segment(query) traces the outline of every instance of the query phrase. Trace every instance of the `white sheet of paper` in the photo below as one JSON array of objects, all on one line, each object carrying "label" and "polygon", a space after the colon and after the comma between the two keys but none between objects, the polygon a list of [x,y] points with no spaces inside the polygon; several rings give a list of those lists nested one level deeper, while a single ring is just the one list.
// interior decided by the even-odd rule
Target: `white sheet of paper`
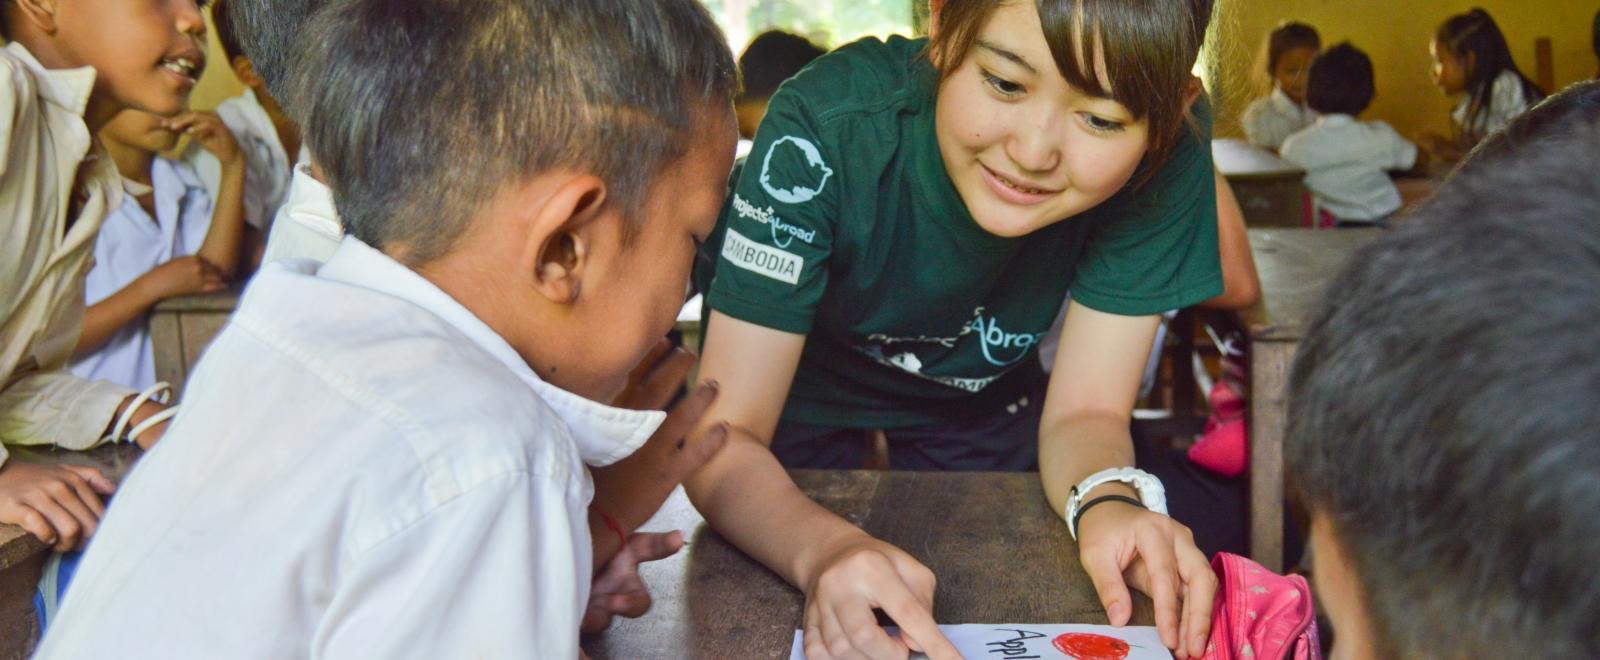
[{"label": "white sheet of paper", "polygon": [[[1172,660],[1172,655],[1162,643],[1155,627],[1138,626],[1118,627],[1082,624],[961,624],[940,626],[941,630],[965,659],[974,660]],[[802,631],[797,629],[790,660],[805,660]],[[899,634],[895,629],[889,628],[890,634]],[[919,654],[912,658],[925,658]]]}]

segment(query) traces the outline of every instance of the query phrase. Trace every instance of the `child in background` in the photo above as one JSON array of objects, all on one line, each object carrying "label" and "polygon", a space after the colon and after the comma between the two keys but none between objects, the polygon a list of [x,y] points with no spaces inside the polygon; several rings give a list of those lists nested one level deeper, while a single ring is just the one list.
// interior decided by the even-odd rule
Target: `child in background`
[{"label": "child in background", "polygon": [[1342,43],[1319,54],[1310,67],[1307,94],[1309,106],[1321,115],[1314,124],[1286,139],[1280,153],[1285,160],[1306,170],[1305,184],[1312,191],[1317,212],[1330,215],[1341,225],[1364,225],[1381,224],[1403,205],[1399,192],[1387,171],[1412,169],[1418,163],[1418,149],[1382,121],[1361,122],[1357,118],[1369,105],[1375,93],[1373,66],[1366,54],[1347,43]]},{"label": "child in background", "polygon": [[1429,45],[1433,60],[1432,75],[1435,83],[1447,96],[1460,97],[1452,113],[1455,135],[1451,139],[1431,133],[1422,142],[1435,156],[1445,160],[1457,160],[1486,136],[1500,129],[1529,107],[1543,98],[1543,93],[1516,66],[1503,33],[1485,9],[1475,8],[1468,12],[1451,17],[1441,24]]},{"label": "child in background", "polygon": [[1600,410],[1593,398],[1600,385],[1600,232],[1594,231],[1600,208],[1600,131],[1591,112],[1555,112],[1539,119],[1563,122],[1529,129],[1538,141],[1470,157],[1465,165],[1403,225],[1351,258],[1299,349],[1292,376],[1285,452],[1289,478],[1311,511],[1315,590],[1335,632],[1332,658],[1600,658],[1600,562],[1600,488]]},{"label": "child in background", "polygon": [[[83,326],[84,278],[104,215],[121,201],[121,182],[114,166],[93,137],[115,114],[129,107],[168,116],[181,112],[203,66],[204,20],[191,0],[150,3],[61,0],[51,3],[0,0],[0,36],[10,43],[0,52],[0,275],[0,444],[55,445],[81,451],[106,441],[136,440],[148,448],[163,434],[168,408],[120,385],[81,379],[65,369]],[[0,445],[0,523],[16,524],[60,550],[76,548],[94,532],[103,509],[101,500],[114,486],[94,469],[37,465],[9,459]]]},{"label": "child in background", "polygon": [[[211,7],[216,39],[226,57],[233,73],[246,88],[241,94],[220,103],[215,111],[233,134],[245,159],[247,173],[244,194],[245,220],[257,235],[253,242],[263,245],[275,217],[288,195],[293,164],[304,159],[299,129],[269,92],[250,59],[242,52],[225,0],[216,0]],[[209,150],[202,148],[191,149],[190,158],[214,195],[219,191],[219,163]]]},{"label": "child in background", "polygon": [[1305,94],[1307,69],[1321,47],[1320,37],[1313,27],[1300,22],[1285,22],[1271,32],[1268,39],[1266,71],[1272,83],[1272,92],[1266,97],[1257,99],[1248,106],[1241,118],[1243,128],[1251,144],[1276,151],[1288,136],[1310,125],[1315,119],[1315,113],[1306,106]]},{"label": "child in background", "polygon": [[801,36],[779,30],[769,30],[758,35],[746,48],[739,61],[743,87],[735,106],[742,140],[754,139],[757,126],[765,115],[769,100],[781,84],[793,76],[813,60],[826,52]]},{"label": "child in background", "polygon": [[[125,190],[123,203],[108,215],[95,247],[95,265],[88,274],[86,288],[89,306],[71,370],[86,378],[110,381],[143,390],[156,383],[151,343],[144,315],[154,304],[168,297],[224,290],[239,270],[244,223],[244,191],[248,177],[247,162],[232,134],[214,112],[190,112],[169,120],[139,110],[125,110],[114,118],[99,135],[122,177]],[[159,155],[172,149],[181,134],[186,134],[221,163],[220,193],[215,204],[189,163]]]},{"label": "child in background", "polygon": [[[696,247],[714,227],[737,135],[732,106],[738,76],[724,37],[704,7],[694,0],[479,0],[346,0],[330,4],[309,21],[291,90],[311,148],[334,190],[350,233],[327,263],[278,262],[259,274],[189,382],[183,414],[168,437],[129,478],[36,657],[423,657],[574,658],[598,547],[617,548],[620,534],[589,537],[592,519],[616,520],[628,531],[654,512],[675,486],[654,475],[705,460],[729,434],[728,426],[688,435],[718,388],[702,386],[670,415],[603,405],[625,387],[631,370],[675,321]],[[596,508],[586,463],[612,466],[632,490],[616,490]],[[506,91],[540,89],[536,98]]]}]

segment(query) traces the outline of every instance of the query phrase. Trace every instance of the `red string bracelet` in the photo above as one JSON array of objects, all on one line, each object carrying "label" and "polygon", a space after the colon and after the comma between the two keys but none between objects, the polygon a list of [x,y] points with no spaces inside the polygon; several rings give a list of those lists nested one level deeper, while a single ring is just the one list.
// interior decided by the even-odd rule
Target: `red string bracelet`
[{"label": "red string bracelet", "polygon": [[607,528],[617,534],[620,542],[619,551],[627,546],[627,534],[615,519],[595,504],[591,504],[591,509],[597,513],[602,519]]}]

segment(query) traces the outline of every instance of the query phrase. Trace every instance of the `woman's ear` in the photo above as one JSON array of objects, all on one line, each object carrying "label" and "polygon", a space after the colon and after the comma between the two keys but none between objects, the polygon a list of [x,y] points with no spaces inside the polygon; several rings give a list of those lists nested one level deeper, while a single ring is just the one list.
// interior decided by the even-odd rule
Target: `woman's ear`
[{"label": "woman's ear", "polygon": [[590,248],[584,227],[602,216],[605,206],[606,186],[599,178],[584,174],[561,183],[534,214],[527,235],[521,265],[530,276],[530,284],[540,295],[557,304],[569,305],[575,302],[581,293],[581,283],[590,258]]},{"label": "woman's ear", "polygon": [[1199,97],[1204,91],[1203,81],[1199,77],[1191,76],[1189,82],[1185,87],[1184,94],[1184,109],[1187,113]]},{"label": "woman's ear", "polygon": [[45,34],[52,34],[56,31],[55,12],[55,0],[13,0],[20,15],[36,29]]}]

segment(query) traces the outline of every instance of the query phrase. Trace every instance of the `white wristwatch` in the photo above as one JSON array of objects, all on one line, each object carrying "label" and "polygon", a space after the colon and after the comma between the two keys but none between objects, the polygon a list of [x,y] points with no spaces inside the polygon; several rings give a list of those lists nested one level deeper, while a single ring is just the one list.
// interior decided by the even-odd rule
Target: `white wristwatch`
[{"label": "white wristwatch", "polygon": [[1142,504],[1149,510],[1164,515],[1168,515],[1164,488],[1158,478],[1145,471],[1129,467],[1106,469],[1091,475],[1072,488],[1064,509],[1064,518],[1068,525],[1071,536],[1075,541],[1077,537],[1074,520],[1080,507],[1084,504],[1083,496],[1098,486],[1112,482],[1121,482],[1130,484],[1137,490]]}]

